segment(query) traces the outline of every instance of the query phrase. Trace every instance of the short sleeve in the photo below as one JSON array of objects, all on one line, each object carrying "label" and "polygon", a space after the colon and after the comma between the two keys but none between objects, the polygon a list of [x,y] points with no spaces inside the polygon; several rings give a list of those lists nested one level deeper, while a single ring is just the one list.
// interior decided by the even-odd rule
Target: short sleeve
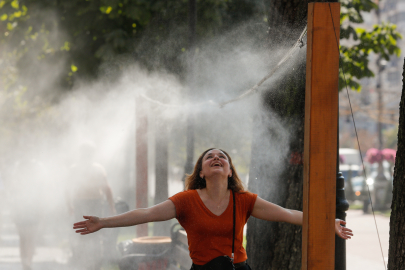
[{"label": "short sleeve", "polygon": [[242,213],[245,213],[246,215],[245,217],[247,222],[247,220],[251,215],[252,212],[258,195],[250,192],[241,192],[243,193],[239,193],[237,197],[237,204],[239,200]]},{"label": "short sleeve", "polygon": [[254,206],[258,195],[253,193],[248,192],[247,195],[248,201],[247,199],[248,203],[248,216],[250,216],[253,211]]},{"label": "short sleeve", "polygon": [[171,197],[169,197],[169,201],[170,200],[174,203],[176,211],[176,217],[179,221],[179,222],[183,221],[185,217],[185,213],[187,213],[187,209],[189,205],[188,200],[189,200],[190,192],[191,191],[184,191],[176,194]]}]

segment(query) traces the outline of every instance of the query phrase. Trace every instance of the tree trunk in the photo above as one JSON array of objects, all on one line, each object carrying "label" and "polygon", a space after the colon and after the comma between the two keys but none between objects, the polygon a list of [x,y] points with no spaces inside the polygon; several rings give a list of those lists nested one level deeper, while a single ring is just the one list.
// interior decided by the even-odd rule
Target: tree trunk
[{"label": "tree trunk", "polygon": [[[405,79],[403,79],[403,85],[399,116],[398,143],[395,164],[393,186],[393,196],[391,208],[392,210],[390,220],[389,256],[388,267],[389,270],[403,269],[405,262]],[[403,78],[405,78],[405,62],[404,67]]]},{"label": "tree trunk", "polygon": [[[303,188],[303,169],[302,160],[304,136],[304,127],[306,48],[304,46],[292,60],[276,73],[282,74],[279,79],[271,84],[270,88],[262,97],[262,113],[256,117],[252,146],[251,165],[249,179],[249,190],[264,199],[290,209],[302,210]],[[287,269],[301,269],[301,246],[302,230],[299,226],[281,223],[263,221],[252,218],[248,221],[247,238],[247,252],[252,269],[268,270]],[[295,0],[287,0],[285,1],[271,1],[268,14],[269,30],[269,42],[271,50],[281,47],[288,48],[292,46],[305,26],[309,1]]]}]

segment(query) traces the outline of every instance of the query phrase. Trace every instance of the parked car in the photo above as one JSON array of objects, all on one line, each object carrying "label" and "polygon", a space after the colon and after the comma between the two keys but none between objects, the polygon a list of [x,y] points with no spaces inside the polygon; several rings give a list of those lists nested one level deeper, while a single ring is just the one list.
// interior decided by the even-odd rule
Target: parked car
[{"label": "parked car", "polygon": [[[376,210],[380,210],[387,209],[391,203],[392,199],[393,176],[392,175],[392,166],[388,161],[383,161],[383,173],[386,180],[379,183],[377,179],[378,173],[378,164],[374,163],[374,164],[365,163],[366,169],[366,178],[363,172],[359,172],[359,175],[352,178],[351,180],[351,184],[353,192],[353,196],[349,199],[353,201],[359,200],[363,202],[363,210],[365,213],[369,212],[370,204],[370,197]],[[345,193],[350,197],[349,192]],[[346,189],[347,192],[347,186]]]}]

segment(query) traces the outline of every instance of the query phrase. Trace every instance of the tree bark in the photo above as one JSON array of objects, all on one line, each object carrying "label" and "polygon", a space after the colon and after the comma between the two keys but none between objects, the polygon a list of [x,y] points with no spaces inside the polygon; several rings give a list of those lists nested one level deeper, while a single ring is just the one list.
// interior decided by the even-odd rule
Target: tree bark
[{"label": "tree bark", "polygon": [[389,254],[388,269],[391,270],[403,269],[405,262],[405,78],[405,64],[404,62],[403,82],[402,97],[401,97],[399,117],[398,140],[398,144],[395,163],[393,186],[393,196],[391,208],[390,227]]},{"label": "tree bark", "polygon": [[[251,164],[249,179],[249,190],[264,199],[290,209],[302,210],[303,188],[303,169],[302,160],[304,136],[304,126],[306,47],[303,47],[295,58],[277,72],[282,76],[276,81],[272,82],[270,89],[262,95],[262,113],[256,117],[254,133],[252,145]],[[263,221],[252,218],[248,221],[247,238],[247,250],[249,262],[253,269],[269,270],[286,269],[301,269],[301,246],[302,230],[299,226],[281,223]],[[271,49],[276,49],[281,47],[288,48],[292,46],[305,26],[309,1],[295,0],[287,0],[285,1],[271,1],[268,8],[269,36],[269,45]]]}]

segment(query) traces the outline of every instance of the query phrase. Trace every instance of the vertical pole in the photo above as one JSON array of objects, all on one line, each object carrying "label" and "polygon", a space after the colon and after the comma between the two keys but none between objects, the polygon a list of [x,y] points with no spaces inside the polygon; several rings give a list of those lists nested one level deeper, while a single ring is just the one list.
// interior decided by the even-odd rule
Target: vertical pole
[{"label": "vertical pole", "polygon": [[304,183],[303,206],[304,215],[303,224],[302,253],[302,269],[334,269],[335,258],[335,238],[334,225],[336,206],[336,175],[337,153],[338,83],[339,56],[336,42],[340,35],[340,3],[310,3],[308,7],[307,61],[306,79],[305,114],[304,159]]},{"label": "vertical pole", "polygon": [[[192,99],[194,88],[194,55],[195,35],[197,18],[197,14],[196,7],[197,7],[196,0],[189,0],[188,7],[189,36],[188,64],[188,81],[189,101],[193,103],[193,97]],[[194,116],[192,112],[187,114],[187,119],[186,126],[187,124],[186,132],[187,136],[186,147],[186,155],[185,173],[192,173],[193,166],[194,152]],[[183,183],[185,179],[185,175],[183,181]]]},{"label": "vertical pole", "polygon": [[[336,169],[337,173],[336,186],[336,218],[343,220],[346,220],[346,212],[349,208],[349,204],[345,196],[345,180],[342,173],[339,169],[339,119],[338,117],[337,136],[338,140],[337,141],[337,160]],[[345,240],[335,235],[335,270],[346,270],[346,244]],[[351,167],[349,170],[349,177],[348,181],[351,181]],[[353,194],[353,190],[351,188],[351,194]],[[351,185],[351,183],[348,184]]]},{"label": "vertical pole", "polygon": [[[381,152],[383,146],[382,129],[382,120],[383,100],[381,84],[381,74],[384,69],[384,68],[381,63],[382,59],[380,55],[377,59],[377,70],[378,68],[377,75],[377,86],[376,88],[378,96],[378,109],[377,107],[378,113],[377,127],[378,143],[379,143],[378,148]],[[376,12],[378,26],[381,22],[380,11],[380,5],[378,0],[377,4],[378,6]],[[381,165],[380,163],[379,166]]]},{"label": "vertical pole", "polygon": [[[374,184],[374,208],[377,210],[386,210],[385,201],[385,197],[387,185],[389,184],[386,177],[385,177],[382,158],[378,163],[378,172]],[[384,69],[384,65],[382,65],[382,58],[380,55],[377,59],[377,69],[378,67],[377,76],[377,83],[376,88],[377,92],[378,116],[377,125],[378,145],[378,149],[382,152],[383,146],[382,123],[383,101],[381,74]],[[378,7],[376,12],[378,23],[379,25],[381,21],[380,16],[380,12],[379,1],[378,3]],[[380,152],[379,154],[382,156]]]},{"label": "vertical pole", "polygon": [[[138,96],[136,99],[136,165],[136,208],[148,208],[148,149],[147,130],[148,126],[147,115],[147,108],[145,100]],[[141,224],[141,225],[136,226],[137,237],[148,236],[148,224]]]},{"label": "vertical pole", "polygon": [[[163,112],[161,111],[156,113],[157,117],[157,121],[155,136],[155,161],[156,159],[155,168],[155,173],[156,177],[155,186],[155,199],[154,204],[157,204],[167,200],[169,195],[168,188],[168,125],[166,121],[163,116]],[[153,227],[155,236],[169,236],[170,232],[169,233],[170,223],[167,221],[163,222],[155,222]]]},{"label": "vertical pole", "polygon": [[[349,204],[345,197],[345,188],[344,190],[345,181],[342,172],[338,171],[336,182],[336,218],[343,220],[346,220],[346,212],[349,208]],[[335,270],[346,270],[346,240],[343,239],[335,235]]]}]

